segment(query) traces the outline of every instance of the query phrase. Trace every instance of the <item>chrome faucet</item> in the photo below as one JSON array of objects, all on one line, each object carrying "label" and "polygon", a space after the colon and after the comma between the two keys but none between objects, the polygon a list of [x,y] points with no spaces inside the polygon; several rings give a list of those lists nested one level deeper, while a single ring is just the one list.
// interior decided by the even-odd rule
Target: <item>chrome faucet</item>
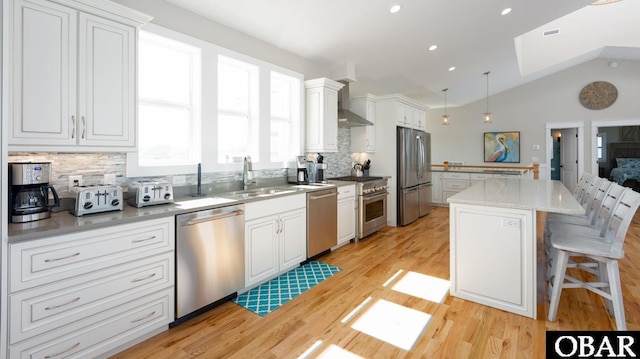
[{"label": "chrome faucet", "polygon": [[243,189],[246,190],[248,189],[250,184],[256,184],[255,180],[250,180],[250,173],[252,170],[252,165],[250,156],[245,156],[243,162]]}]

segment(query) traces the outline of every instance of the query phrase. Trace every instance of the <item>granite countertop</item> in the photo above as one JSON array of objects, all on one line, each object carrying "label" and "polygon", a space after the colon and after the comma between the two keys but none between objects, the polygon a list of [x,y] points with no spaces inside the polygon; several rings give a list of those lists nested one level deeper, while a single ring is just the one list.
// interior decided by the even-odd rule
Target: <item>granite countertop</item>
[{"label": "granite countertop", "polygon": [[531,209],[549,212],[572,214],[584,214],[585,210],[575,198],[560,181],[513,178],[489,178],[447,199],[449,203],[478,205],[485,206],[531,210]]},{"label": "granite countertop", "polygon": [[450,168],[446,171],[441,167],[435,167],[437,168],[432,168],[432,172],[441,172],[445,173],[449,172],[462,173],[475,173],[496,174],[517,175],[521,175],[523,172],[519,170],[512,170],[504,169],[506,170],[496,169],[469,168]]},{"label": "granite countertop", "polygon": [[258,196],[247,198],[241,198],[224,193],[211,193],[204,197],[184,197],[176,198],[173,204],[162,204],[138,208],[125,204],[123,210],[92,214],[76,217],[67,211],[52,213],[50,218],[26,223],[9,223],[8,228],[8,242],[16,242],[34,239],[108,227],[123,224],[173,216],[181,214],[232,205],[242,204],[256,201],[272,199],[303,193],[315,191],[355,182],[335,181],[330,181],[326,184],[313,185],[286,185],[267,188],[275,188],[288,191],[287,192],[266,196]]}]

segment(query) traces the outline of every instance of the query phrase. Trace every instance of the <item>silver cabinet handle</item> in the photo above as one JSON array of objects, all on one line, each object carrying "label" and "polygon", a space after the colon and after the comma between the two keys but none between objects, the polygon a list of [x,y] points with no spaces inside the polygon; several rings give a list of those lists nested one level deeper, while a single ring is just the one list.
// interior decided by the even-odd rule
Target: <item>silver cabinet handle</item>
[{"label": "silver cabinet handle", "polygon": [[151,240],[156,238],[156,236],[151,236],[153,237],[148,237],[148,238],[132,240],[131,243],[138,243]]},{"label": "silver cabinet handle", "polygon": [[82,137],[84,140],[86,133],[86,121],[85,116],[81,116],[83,126]]},{"label": "silver cabinet handle", "polygon": [[59,305],[49,306],[51,307],[46,307],[45,310],[51,310],[55,309],[71,304],[80,300],[80,297],[77,297],[65,303]]},{"label": "silver cabinet handle", "polygon": [[76,252],[76,253],[63,257],[46,259],[45,261],[46,263],[58,261],[67,259],[81,255],[80,254],[80,252]]},{"label": "silver cabinet handle", "polygon": [[187,225],[187,226],[201,223],[216,220],[239,215],[241,215],[245,212],[242,210],[235,210],[237,211],[229,212],[225,212],[197,218],[183,222],[182,221],[182,225]]},{"label": "silver cabinet handle", "polygon": [[72,124],[72,131],[71,138],[75,138],[76,126],[75,115],[73,115],[71,116]]},{"label": "silver cabinet handle", "polygon": [[147,315],[141,318],[135,319],[130,322],[133,323],[139,322],[146,319],[151,317],[152,316],[156,313],[155,309],[154,311]]},{"label": "silver cabinet handle", "polygon": [[52,358],[59,356],[68,352],[76,348],[80,345],[80,342],[78,342],[72,346],[68,349],[58,353],[44,356],[45,359]]},{"label": "silver cabinet handle", "polygon": [[134,279],[131,280],[132,283],[139,282],[153,277],[157,274],[156,273],[152,273],[146,276]]},{"label": "silver cabinet handle", "polygon": [[339,195],[338,194],[337,192],[334,192],[332,193],[319,196],[313,196],[309,195],[309,199],[312,200],[322,199],[325,198],[335,196]]}]

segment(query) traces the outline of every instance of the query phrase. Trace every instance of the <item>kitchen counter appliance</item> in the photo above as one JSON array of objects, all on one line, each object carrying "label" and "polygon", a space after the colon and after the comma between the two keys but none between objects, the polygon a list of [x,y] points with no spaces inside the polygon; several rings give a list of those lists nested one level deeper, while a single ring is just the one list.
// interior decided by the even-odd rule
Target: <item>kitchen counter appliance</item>
[{"label": "kitchen counter appliance", "polygon": [[236,205],[183,214],[176,216],[176,319],[172,326],[180,323],[199,313],[208,309],[222,300],[236,296],[238,290],[244,288],[245,273],[244,258],[244,205]]},{"label": "kitchen counter appliance", "polygon": [[[50,162],[28,162],[22,163],[18,162],[8,163],[9,195],[9,221],[15,223],[21,223],[34,221],[50,217],[50,209],[59,205],[59,198],[53,186],[49,185],[51,169]],[[49,192],[54,196],[54,203],[49,203]]]},{"label": "kitchen counter appliance", "polygon": [[307,193],[307,258],[311,258],[324,252],[337,245],[337,188],[333,187],[326,189]]},{"label": "kitchen counter appliance", "polygon": [[407,225],[421,217],[429,213],[432,200],[431,165],[430,142],[430,134],[423,131],[407,128],[397,127],[397,163],[398,192],[397,212],[398,216],[397,223],[402,226]]},{"label": "kitchen counter appliance", "polygon": [[97,184],[95,185],[76,186],[70,189],[70,194],[74,197],[74,202],[71,211],[72,214],[79,217],[88,214],[92,214],[119,210],[123,210],[123,192],[121,186]]},{"label": "kitchen counter appliance", "polygon": [[330,178],[330,180],[351,181],[356,183],[356,190],[358,215],[357,217],[355,242],[387,226],[387,211],[388,183],[386,178],[374,176],[345,176]]},{"label": "kitchen counter appliance", "polygon": [[135,207],[141,207],[162,204],[172,203],[174,202],[172,185],[167,181],[137,181],[130,183],[128,190],[129,195],[127,203]]}]

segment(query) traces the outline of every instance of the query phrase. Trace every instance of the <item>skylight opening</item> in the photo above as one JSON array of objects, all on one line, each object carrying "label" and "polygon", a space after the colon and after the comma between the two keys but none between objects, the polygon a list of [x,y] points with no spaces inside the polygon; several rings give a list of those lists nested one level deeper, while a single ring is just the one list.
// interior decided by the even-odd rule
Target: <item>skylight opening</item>
[{"label": "skylight opening", "polygon": [[447,70],[450,71],[450,72],[455,70],[457,68],[454,66],[451,67]]},{"label": "skylight opening", "polygon": [[390,13],[394,14],[400,11],[401,7],[401,6],[396,4],[391,7],[389,11],[390,11]]},{"label": "skylight opening", "polygon": [[432,45],[429,47],[429,51],[433,51],[437,49],[439,47],[436,45]]},{"label": "skylight opening", "polygon": [[508,14],[513,10],[510,8],[504,8],[506,9],[502,10],[501,15],[503,16]]}]

